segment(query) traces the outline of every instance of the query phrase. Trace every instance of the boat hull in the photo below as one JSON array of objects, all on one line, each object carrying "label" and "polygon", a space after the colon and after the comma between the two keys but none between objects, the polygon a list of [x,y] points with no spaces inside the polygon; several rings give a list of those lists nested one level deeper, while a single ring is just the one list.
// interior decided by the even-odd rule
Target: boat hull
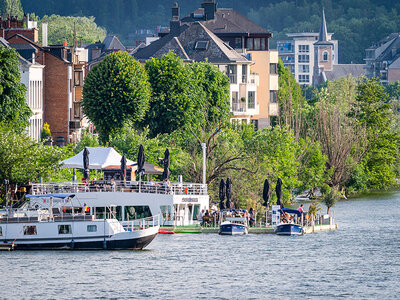
[{"label": "boat hull", "polygon": [[276,227],[275,232],[278,235],[302,235],[304,232],[302,226],[301,226],[297,224],[281,224]]},{"label": "boat hull", "polygon": [[222,235],[243,235],[248,233],[248,231],[245,225],[237,224],[221,224],[219,230],[219,234]]},{"label": "boat hull", "polygon": [[159,227],[156,226],[151,228],[135,231],[137,232],[126,232],[109,237],[109,236],[94,237],[64,238],[57,239],[53,238],[33,240],[35,239],[26,240],[18,239],[14,242],[14,249],[17,250],[140,250],[146,247],[155,237],[158,233]]}]

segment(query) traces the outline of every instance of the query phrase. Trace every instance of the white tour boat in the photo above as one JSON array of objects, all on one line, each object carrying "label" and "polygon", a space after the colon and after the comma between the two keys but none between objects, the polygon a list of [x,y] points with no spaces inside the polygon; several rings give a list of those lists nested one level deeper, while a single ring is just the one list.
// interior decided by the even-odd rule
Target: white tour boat
[{"label": "white tour boat", "polygon": [[124,249],[142,249],[148,245],[158,233],[159,227],[157,216],[139,220],[124,227],[115,217],[115,207],[107,207],[101,219],[95,215],[91,215],[86,212],[84,207],[78,207],[70,206],[67,210],[61,211],[57,207],[52,207],[52,203],[55,197],[59,197],[63,200],[69,198],[58,195],[51,195],[49,209],[17,209],[7,208],[0,211],[0,244],[7,245],[11,245],[15,249],[26,249],[30,250],[49,249],[79,249],[83,250],[96,249],[107,249],[111,250]]}]

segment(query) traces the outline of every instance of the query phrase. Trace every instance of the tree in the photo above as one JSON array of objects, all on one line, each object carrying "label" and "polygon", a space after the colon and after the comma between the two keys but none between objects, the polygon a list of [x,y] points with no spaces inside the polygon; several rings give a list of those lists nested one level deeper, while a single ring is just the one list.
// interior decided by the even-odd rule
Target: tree
[{"label": "tree", "polygon": [[32,113],[25,99],[26,87],[20,82],[20,73],[18,67],[19,65],[18,54],[13,48],[0,47],[0,123],[5,123],[12,124],[15,129],[23,130],[25,128],[29,125],[28,121]]},{"label": "tree", "polygon": [[[51,16],[45,15],[38,23],[39,29],[41,32],[41,23],[48,23],[48,44],[64,44],[64,38],[66,38],[69,45],[74,45],[75,39],[78,46],[81,44],[87,44],[94,43],[105,38],[106,34],[106,30],[98,26],[95,22],[95,17],[75,17],[71,16],[49,15]],[[42,37],[40,33],[38,37]]]},{"label": "tree", "polygon": [[338,201],[340,197],[338,191],[334,189],[331,189],[325,196],[324,194],[323,202],[327,207],[327,214],[329,214],[329,212],[330,208],[334,207]]},{"label": "tree", "polygon": [[23,17],[23,13],[22,6],[20,0],[0,0],[0,16],[3,16],[1,17],[6,18],[9,13],[12,16],[17,16],[19,19]]},{"label": "tree", "polygon": [[146,73],[142,65],[125,52],[119,52],[110,54],[90,71],[87,76],[83,88],[83,111],[94,124],[100,135],[101,142],[108,142],[110,134],[114,133],[123,127],[126,122],[138,122],[143,119],[147,110],[150,96],[150,86],[148,82]]},{"label": "tree", "polygon": [[[67,148],[61,147],[46,146],[41,143],[37,143],[24,133],[19,133],[7,126],[1,124],[0,129],[0,184],[3,185],[3,179],[9,180],[10,188],[14,188],[19,185],[28,183],[30,181],[38,181],[39,177],[48,178],[59,170],[59,163],[65,156]],[[4,192],[4,188],[1,190]]]},{"label": "tree", "polygon": [[196,104],[196,97],[197,93],[191,71],[183,62],[183,60],[177,57],[174,53],[170,52],[160,58],[153,58],[145,63],[145,67],[148,74],[152,90],[152,95],[150,103],[150,108],[143,122],[143,127],[149,126],[150,132],[150,136],[154,137],[158,134],[166,133],[170,133],[178,129],[182,128],[192,115]]},{"label": "tree", "polygon": [[46,122],[43,126],[41,133],[41,141],[45,141],[46,140],[50,137],[51,137],[51,133],[49,124]]}]

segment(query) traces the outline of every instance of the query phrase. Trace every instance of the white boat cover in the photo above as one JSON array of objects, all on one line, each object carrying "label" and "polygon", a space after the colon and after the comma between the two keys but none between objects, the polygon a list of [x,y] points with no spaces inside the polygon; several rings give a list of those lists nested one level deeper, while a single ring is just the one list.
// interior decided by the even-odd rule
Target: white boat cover
[{"label": "white boat cover", "polygon": [[[87,147],[89,151],[89,169],[102,169],[109,166],[117,166],[121,165],[121,161],[122,157],[119,153],[112,148],[111,147],[107,148],[99,147]],[[83,169],[83,150],[76,155],[63,161],[62,164],[63,164],[62,168],[74,168]],[[136,162],[127,159],[127,166],[134,165]]]}]

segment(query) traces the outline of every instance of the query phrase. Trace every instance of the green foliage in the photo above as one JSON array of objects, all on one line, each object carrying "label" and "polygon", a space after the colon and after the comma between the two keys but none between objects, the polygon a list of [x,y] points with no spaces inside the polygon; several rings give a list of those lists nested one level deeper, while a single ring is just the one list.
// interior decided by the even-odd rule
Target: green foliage
[{"label": "green foliage", "polygon": [[26,87],[21,83],[20,74],[18,67],[19,65],[18,54],[13,48],[0,47],[0,123],[6,123],[11,124],[16,129],[22,130],[29,125],[28,121],[32,113],[25,100]]},{"label": "green foliage", "polygon": [[108,142],[110,134],[114,133],[123,127],[126,122],[138,122],[143,119],[148,108],[148,104],[150,95],[150,86],[148,82],[146,73],[142,65],[126,53],[118,52],[110,54],[90,71],[87,76],[83,88],[83,101],[82,103],[84,112],[94,124],[100,135],[101,142]]},{"label": "green foliage", "polygon": [[193,83],[190,68],[184,64],[182,59],[170,52],[160,58],[153,58],[145,63],[145,67],[148,74],[152,90],[152,94],[150,104],[150,108],[143,122],[143,127],[149,126],[151,137],[164,133],[170,133],[182,127],[193,115],[196,104],[197,92]]},{"label": "green foliage", "polygon": [[97,135],[92,134],[89,129],[87,129],[83,131],[82,130],[81,139],[74,149],[74,153],[76,154],[83,150],[86,147],[96,147],[100,146],[100,144]]},{"label": "green foliage", "polygon": [[49,124],[46,122],[43,126],[41,133],[41,141],[45,141],[46,140],[50,137],[51,137],[51,133]]},{"label": "green foliage", "polygon": [[8,179],[11,186],[29,183],[29,181],[38,181],[40,176],[47,180],[48,178],[59,170],[59,162],[65,157],[67,148],[62,148],[44,145],[33,141],[30,137],[23,133],[19,133],[9,127],[2,125],[0,128],[0,183],[2,184],[4,179]]},{"label": "green foliage", "polygon": [[12,16],[17,16],[19,20],[20,19],[23,17],[23,13],[22,6],[20,0],[0,0],[0,16],[3,16],[1,17],[6,18],[9,13]]},{"label": "green foliage", "polygon": [[50,45],[55,44],[63,44],[66,37],[68,45],[74,45],[75,37],[78,47],[81,43],[86,44],[94,43],[100,40],[101,41],[106,37],[106,30],[98,26],[95,22],[95,17],[89,17],[61,16],[52,14],[51,16],[46,15],[38,21],[39,31],[40,29],[39,36],[41,39],[41,23],[48,23],[48,42]]}]

